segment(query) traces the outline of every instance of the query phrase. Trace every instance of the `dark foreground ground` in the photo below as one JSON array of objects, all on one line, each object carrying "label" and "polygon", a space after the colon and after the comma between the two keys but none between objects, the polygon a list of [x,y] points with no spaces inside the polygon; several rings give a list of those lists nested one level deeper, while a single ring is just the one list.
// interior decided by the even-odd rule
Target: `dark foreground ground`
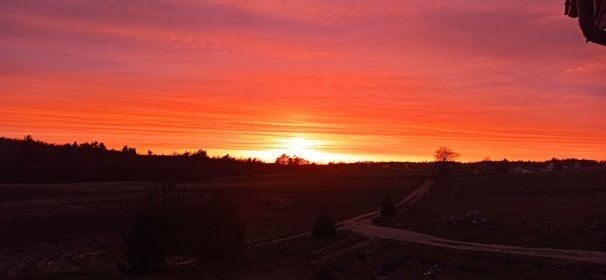
[{"label": "dark foreground ground", "polygon": [[[120,258],[119,234],[128,223],[132,209],[141,202],[147,183],[93,183],[53,185],[0,185],[0,278],[15,279],[121,279],[125,278],[142,279],[606,279],[606,267],[594,264],[452,250],[363,237],[342,230],[335,240],[315,240],[309,236],[249,249],[241,256],[219,261],[178,264],[165,273],[149,276],[128,276],[117,272],[116,263]],[[414,205],[400,211],[397,218],[389,219],[385,224],[459,240],[544,247],[604,250],[606,239],[602,226],[605,212],[605,171],[601,170],[575,171],[510,175],[454,177],[439,180],[431,189],[430,193]],[[213,192],[224,191],[240,203],[248,228],[248,243],[254,244],[309,230],[314,219],[318,214],[327,213],[339,220],[373,210],[386,192],[395,198],[409,193],[427,178],[423,175],[388,169],[306,175],[300,174],[219,179],[199,184],[188,184],[193,194],[203,199]],[[458,219],[471,210],[477,210],[490,221],[482,225],[447,222],[451,215]],[[424,275],[432,265],[435,269],[430,278]]]},{"label": "dark foreground ground", "polygon": [[[484,176],[451,177],[438,180],[432,187],[430,193],[417,203],[399,214],[397,218],[389,221],[390,226],[394,226],[456,240],[495,244],[519,245],[529,247],[536,247],[601,251],[606,251],[606,168],[605,169],[579,170]],[[464,218],[469,213],[470,220]]]},{"label": "dark foreground ground", "polygon": [[[116,262],[120,260],[120,234],[128,225],[134,209],[143,202],[146,189],[158,183],[130,182],[110,182],[104,183],[46,184],[28,184],[0,185],[0,277],[38,277],[52,275],[59,277],[73,276],[77,277],[94,273],[103,275],[116,272]],[[181,184],[188,187],[191,196],[202,201],[214,193],[221,192],[238,204],[247,225],[247,240],[250,245],[310,230],[314,220],[320,214],[327,214],[339,220],[375,209],[381,198],[386,194],[397,198],[413,190],[425,177],[419,174],[398,170],[376,170],[341,171],[336,170],[325,173],[276,175],[222,178],[203,183]]]}]

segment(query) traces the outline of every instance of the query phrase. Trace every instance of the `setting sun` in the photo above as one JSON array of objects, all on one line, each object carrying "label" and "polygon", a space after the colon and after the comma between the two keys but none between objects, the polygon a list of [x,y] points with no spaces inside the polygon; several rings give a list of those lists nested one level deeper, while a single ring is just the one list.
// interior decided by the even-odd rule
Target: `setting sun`
[{"label": "setting sun", "polygon": [[296,156],[301,157],[312,162],[322,163],[326,163],[335,160],[336,155],[328,153],[321,151],[326,148],[324,147],[325,141],[308,139],[308,138],[296,136],[282,139],[279,140],[280,144],[280,152],[292,156]]},{"label": "setting sun", "polygon": [[401,1],[353,0],[0,0],[0,277],[14,279],[284,279],[519,279],[606,279],[606,0],[522,1],[507,0]]},{"label": "setting sun", "polygon": [[316,141],[300,137],[294,137],[292,138],[282,139],[283,143],[283,149],[286,154],[295,155],[303,157],[308,157],[318,151],[313,150],[320,146],[320,141]]},{"label": "setting sun", "polygon": [[278,150],[279,154],[286,154],[292,156],[298,156],[315,163],[344,162],[351,162],[363,160],[363,157],[357,157],[353,155],[328,152],[330,145],[339,145],[333,141],[312,139],[299,136],[294,137],[291,137],[280,139],[280,147]]},{"label": "setting sun", "polygon": [[283,154],[290,156],[297,156],[305,159],[311,162],[318,163],[341,162],[352,162],[364,160],[368,160],[368,158],[363,156],[359,156],[343,153],[330,152],[330,148],[339,145],[338,141],[332,140],[320,139],[312,138],[312,136],[297,135],[295,136],[289,136],[277,137],[268,141],[272,143],[269,148],[262,150],[246,150],[240,151],[235,155],[248,156],[257,158],[266,162],[273,162],[279,156]]}]

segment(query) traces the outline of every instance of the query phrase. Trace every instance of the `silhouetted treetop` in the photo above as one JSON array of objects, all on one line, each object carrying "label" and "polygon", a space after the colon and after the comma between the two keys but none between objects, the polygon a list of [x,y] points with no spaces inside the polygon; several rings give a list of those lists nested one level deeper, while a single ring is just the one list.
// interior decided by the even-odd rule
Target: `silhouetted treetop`
[{"label": "silhouetted treetop", "polygon": [[80,143],[75,142],[68,144],[60,145],[50,144],[35,140],[29,135],[20,140],[16,139],[0,138],[0,182],[60,182],[93,181],[196,181],[205,180],[210,177],[218,176],[265,173],[276,172],[277,169],[256,159],[239,160],[229,156],[218,158],[209,158],[205,150],[200,149],[195,152],[185,152],[181,154],[167,155],[155,155],[150,151],[144,155],[139,155],[134,147],[125,146],[120,150],[109,150],[104,143],[96,141]]},{"label": "silhouetted treetop", "polygon": [[301,157],[296,156],[290,156],[286,154],[283,154],[276,158],[275,163],[279,165],[292,166],[298,166],[310,164],[311,163],[307,160]]},{"label": "silhouetted treetop", "polygon": [[307,160],[296,156],[282,155],[273,163],[265,163],[255,158],[237,159],[229,155],[209,157],[205,150],[200,149],[194,152],[176,153],[169,155],[160,155],[149,152],[145,154],[137,154],[135,149],[129,146],[122,150],[108,149],[104,143],[95,141],[80,143],[75,142],[61,145],[44,143],[27,136],[21,139],[11,139],[0,136],[0,183],[33,183],[99,181],[161,181],[184,182],[202,181],[213,177],[296,172],[311,172],[352,169],[352,170],[373,168],[380,169],[390,168],[403,169],[429,169],[433,168],[452,169],[459,173],[473,170],[480,163],[483,170],[506,171],[515,166],[520,166],[530,170],[539,170],[552,163],[557,168],[560,164],[564,170],[568,167],[592,168],[606,165],[604,161],[599,163],[595,160],[561,159],[552,162],[522,161],[488,161],[473,163],[452,162],[458,154],[447,148],[441,148],[436,151],[436,162],[376,162],[332,163],[325,165],[308,164]]},{"label": "silhouetted treetop", "polygon": [[447,147],[439,147],[434,153],[434,158],[436,162],[446,162],[453,161],[460,156],[459,155],[459,154],[453,151]]}]

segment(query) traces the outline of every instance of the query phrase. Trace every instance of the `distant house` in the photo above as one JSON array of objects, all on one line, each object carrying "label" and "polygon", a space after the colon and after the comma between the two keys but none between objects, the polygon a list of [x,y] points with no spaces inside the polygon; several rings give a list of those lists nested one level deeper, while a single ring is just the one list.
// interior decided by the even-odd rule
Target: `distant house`
[{"label": "distant house", "polygon": [[569,162],[561,167],[564,169],[580,169],[581,167],[579,163],[575,161],[571,162]]},{"label": "distant house", "polygon": [[556,164],[554,162],[550,162],[544,170],[545,171],[552,171],[556,169]]},{"label": "distant house", "polygon": [[519,166],[510,170],[509,173],[516,174],[532,173],[534,171],[527,169],[523,168]]}]

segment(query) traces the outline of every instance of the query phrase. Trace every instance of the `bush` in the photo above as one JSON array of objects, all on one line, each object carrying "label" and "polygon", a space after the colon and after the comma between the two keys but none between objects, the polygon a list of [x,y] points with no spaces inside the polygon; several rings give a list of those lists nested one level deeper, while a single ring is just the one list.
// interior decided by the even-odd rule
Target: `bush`
[{"label": "bush", "polygon": [[174,184],[162,184],[161,188],[149,188],[145,205],[136,211],[129,230],[123,234],[126,262],[122,267],[125,271],[137,273],[147,273],[165,270],[165,258],[173,256],[194,255],[201,259],[220,257],[242,253],[246,247],[245,242],[245,225],[241,219],[238,209],[221,196],[213,196],[207,204],[203,206],[198,203],[194,203],[188,196],[185,188],[179,188]]},{"label": "bush", "polygon": [[381,202],[379,206],[379,217],[391,217],[395,216],[396,212],[396,209],[394,205],[390,199],[389,196],[386,195]]},{"label": "bush", "polygon": [[123,240],[125,244],[126,265],[126,269],[131,272],[143,273],[163,270],[165,265],[165,258],[177,252],[180,245],[180,235],[184,215],[187,211],[188,205],[186,198],[186,190],[183,188],[179,188],[174,184],[163,184],[160,188],[148,188],[146,204],[135,212],[131,225],[130,230],[123,235]]},{"label": "bush", "polygon": [[336,227],[334,223],[330,217],[326,215],[322,215],[318,217],[317,217],[314,224],[312,231],[313,236],[316,238],[334,238],[336,234]]}]

